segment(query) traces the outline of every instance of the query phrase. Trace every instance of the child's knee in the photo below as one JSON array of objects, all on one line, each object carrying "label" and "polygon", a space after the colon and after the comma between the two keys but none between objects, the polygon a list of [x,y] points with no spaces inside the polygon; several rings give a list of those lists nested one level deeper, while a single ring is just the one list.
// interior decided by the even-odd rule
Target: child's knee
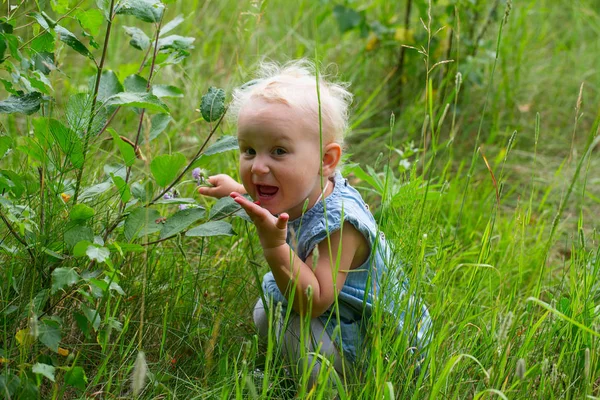
[{"label": "child's knee", "polygon": [[259,299],[256,304],[254,308],[253,315],[253,319],[258,332],[259,338],[264,341],[268,336],[268,315],[266,312],[262,299]]}]

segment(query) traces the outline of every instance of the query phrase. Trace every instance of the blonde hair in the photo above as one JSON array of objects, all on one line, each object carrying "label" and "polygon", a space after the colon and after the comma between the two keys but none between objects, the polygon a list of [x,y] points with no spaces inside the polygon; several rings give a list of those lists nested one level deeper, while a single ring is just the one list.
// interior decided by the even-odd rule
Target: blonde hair
[{"label": "blonde hair", "polygon": [[[315,64],[305,59],[298,59],[282,65],[271,62],[262,62],[257,73],[258,78],[248,82],[233,91],[233,98],[229,108],[229,116],[237,121],[241,109],[254,98],[261,98],[269,102],[285,104],[307,114],[318,124],[319,108],[319,99],[317,95],[317,87],[316,68]],[[342,145],[344,137],[348,128],[349,109],[353,95],[346,89],[350,84],[330,82],[323,75],[319,74],[319,88],[323,137],[327,140],[332,140]]]}]

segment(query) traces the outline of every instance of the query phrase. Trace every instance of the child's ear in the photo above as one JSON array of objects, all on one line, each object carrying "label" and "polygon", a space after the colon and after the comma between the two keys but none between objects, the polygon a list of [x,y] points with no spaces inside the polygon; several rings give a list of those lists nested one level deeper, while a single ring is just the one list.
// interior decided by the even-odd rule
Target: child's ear
[{"label": "child's ear", "polygon": [[337,143],[333,142],[325,146],[323,153],[323,176],[329,176],[333,174],[341,158],[342,151],[341,146]]}]

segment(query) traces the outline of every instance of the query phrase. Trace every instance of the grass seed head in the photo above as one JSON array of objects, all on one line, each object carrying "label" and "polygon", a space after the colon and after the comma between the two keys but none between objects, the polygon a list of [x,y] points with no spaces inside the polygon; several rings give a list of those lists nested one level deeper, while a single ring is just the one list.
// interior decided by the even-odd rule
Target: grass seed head
[{"label": "grass seed head", "polygon": [[590,349],[588,348],[586,348],[584,354],[584,375],[585,379],[588,379],[590,375]]},{"label": "grass seed head", "polygon": [[132,376],[132,389],[134,397],[137,397],[145,385],[145,381],[147,374],[147,364],[144,351],[139,351],[134,365]]},{"label": "grass seed head", "polygon": [[525,376],[526,368],[525,360],[522,358],[520,358],[517,362],[516,366],[516,370],[515,374],[519,380],[523,380]]}]

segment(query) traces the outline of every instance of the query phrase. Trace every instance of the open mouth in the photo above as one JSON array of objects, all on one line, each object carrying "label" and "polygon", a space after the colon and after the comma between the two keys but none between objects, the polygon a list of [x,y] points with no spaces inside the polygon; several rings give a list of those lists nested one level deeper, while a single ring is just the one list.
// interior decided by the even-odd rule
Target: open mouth
[{"label": "open mouth", "polygon": [[263,185],[256,185],[257,193],[260,199],[269,199],[275,196],[279,189],[275,186]]}]

